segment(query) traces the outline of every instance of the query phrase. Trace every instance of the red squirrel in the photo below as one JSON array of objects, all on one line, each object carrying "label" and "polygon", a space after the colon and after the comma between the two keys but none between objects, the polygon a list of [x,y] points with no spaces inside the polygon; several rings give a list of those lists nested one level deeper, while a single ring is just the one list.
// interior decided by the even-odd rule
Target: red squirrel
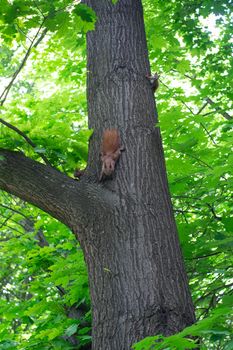
[{"label": "red squirrel", "polygon": [[154,93],[155,93],[159,86],[159,77],[158,73],[155,73],[155,74],[151,76],[147,75],[146,76],[149,81],[150,81],[151,87]]},{"label": "red squirrel", "polygon": [[121,142],[119,132],[117,129],[107,129],[103,131],[103,133],[101,145],[101,155],[102,167],[100,177],[100,182],[104,177],[108,177],[112,175],[115,169],[115,167],[116,163],[120,156],[122,151],[124,150],[124,148],[121,144]]}]

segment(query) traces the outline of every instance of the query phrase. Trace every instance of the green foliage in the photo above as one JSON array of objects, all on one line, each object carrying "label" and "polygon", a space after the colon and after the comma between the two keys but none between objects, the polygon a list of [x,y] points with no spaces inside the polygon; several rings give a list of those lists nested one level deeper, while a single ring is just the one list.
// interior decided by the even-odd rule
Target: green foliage
[{"label": "green foliage", "polygon": [[[232,28],[230,5],[231,1],[177,1],[143,0],[144,12],[150,58],[153,72],[158,71],[160,75],[160,87],[156,94],[159,121],[156,125],[162,132],[170,190],[172,196],[180,240],[196,308],[197,323],[170,337],[157,336],[147,338],[133,347],[137,349],[193,349],[197,337],[201,337],[201,349],[233,350],[233,341],[231,337],[232,319],[230,313],[230,299],[232,283],[232,239],[233,223],[231,195],[233,182],[232,177],[233,157],[231,153],[233,122],[230,118],[232,106],[232,42],[231,38]],[[84,33],[94,28],[96,17],[93,11],[83,4],[77,4],[70,0],[16,0],[12,1],[2,0],[0,15],[0,62],[1,86],[7,86],[28,52],[28,57],[23,68],[12,86],[1,111],[1,118],[16,126],[37,145],[33,148],[16,132],[0,123],[0,147],[22,151],[32,158],[41,161],[41,155],[45,155],[54,166],[72,176],[75,167],[84,168],[87,159],[88,141],[92,131],[87,128],[87,113],[85,85],[86,69],[86,53]],[[90,306],[88,290],[87,275],[82,253],[73,235],[62,225],[44,213],[5,194],[1,194],[0,202],[1,222],[0,258],[1,264],[0,281],[1,285],[0,302],[1,315],[0,336],[0,349],[80,349],[90,341]]]},{"label": "green foliage", "polygon": [[[91,339],[89,335],[90,329],[89,297],[86,267],[84,263],[82,250],[78,246],[73,234],[63,225],[34,208],[23,205],[20,201],[13,201],[9,198],[5,197],[6,208],[1,209],[9,219],[5,224],[1,237],[1,250],[0,257],[2,267],[0,277],[2,285],[2,291],[0,301],[1,314],[0,339],[0,346],[7,347],[6,342],[14,343],[18,349],[71,349],[70,336],[77,336],[80,344],[84,344]],[[13,203],[15,211],[9,209]]]}]

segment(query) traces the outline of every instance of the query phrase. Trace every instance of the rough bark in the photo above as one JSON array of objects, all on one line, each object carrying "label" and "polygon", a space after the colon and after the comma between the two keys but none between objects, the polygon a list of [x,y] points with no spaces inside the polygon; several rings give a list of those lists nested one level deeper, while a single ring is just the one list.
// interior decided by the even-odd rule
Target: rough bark
[{"label": "rough bark", "polygon": [[104,183],[105,188],[119,196],[119,206],[107,219],[104,212],[96,223],[88,228],[83,243],[87,265],[89,270],[93,317],[93,349],[110,350],[129,349],[132,344],[146,336],[160,333],[167,335],[174,333],[193,323],[195,318],[178,239],[169,193],[159,128],[155,127],[156,119],[154,97],[146,77],[150,70],[149,65],[141,4],[141,0],[119,0],[115,6],[110,1],[89,0],[85,2],[94,9],[98,17],[95,31],[87,33],[89,126],[95,130],[90,143],[89,162],[89,170],[94,176],[99,173],[98,153],[102,130],[106,128],[116,127],[120,130],[122,142],[126,149],[119,161],[114,179]]},{"label": "rough bark", "polygon": [[[49,167],[35,162],[17,153],[4,151],[0,152],[4,156],[0,168],[0,187],[41,208],[68,225],[78,236],[83,249],[88,268],[93,318],[93,350],[129,350],[132,344],[147,336],[161,333],[165,335],[173,334],[194,322],[195,317],[177,234],[169,193],[161,139],[159,128],[155,127],[156,117],[154,97],[146,75],[150,73],[143,19],[141,0],[119,0],[115,6],[108,0],[86,0],[85,2],[96,11],[98,18],[96,29],[87,35],[88,70],[88,92],[89,126],[95,130],[90,142],[89,157],[87,175],[83,176],[81,181],[77,182]],[[113,126],[119,129],[125,150],[120,157],[113,179],[107,180],[101,185],[96,183],[100,172],[99,154],[102,130]]]},{"label": "rough bark", "polygon": [[90,217],[97,219],[100,212],[106,211],[110,213],[118,202],[118,197],[110,194],[97,184],[77,181],[69,177],[55,169],[49,166],[44,165],[26,157],[21,153],[0,149],[0,189],[4,190],[40,208],[59,220],[77,232],[79,228],[86,225]]}]

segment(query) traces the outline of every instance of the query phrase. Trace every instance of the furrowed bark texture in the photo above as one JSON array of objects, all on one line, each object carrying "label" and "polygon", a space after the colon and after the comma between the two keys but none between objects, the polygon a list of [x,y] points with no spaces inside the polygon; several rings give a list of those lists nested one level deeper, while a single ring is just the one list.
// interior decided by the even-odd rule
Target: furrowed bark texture
[{"label": "furrowed bark texture", "polygon": [[125,150],[121,156],[113,179],[105,181],[103,185],[109,193],[116,193],[119,197],[119,205],[112,214],[107,217],[103,211],[97,221],[88,226],[81,242],[85,252],[85,256],[89,271],[93,318],[93,350],[121,350],[130,349],[131,345],[144,337],[160,333],[167,335],[175,333],[194,322],[195,317],[177,234],[169,193],[159,128],[155,127],[156,119],[154,97],[146,76],[150,72],[143,19],[141,0],[119,0],[115,6],[110,1],[96,0],[88,0],[84,2],[94,9],[98,17],[95,31],[87,33],[89,126],[95,130],[90,142],[89,163],[88,172],[96,178],[100,172],[99,154],[102,129],[115,127],[119,129]]},{"label": "furrowed bark texture", "polygon": [[118,198],[109,194],[99,186],[93,183],[78,182],[53,168],[49,166],[46,166],[26,157],[21,153],[0,149],[0,189],[17,196],[22,199],[40,208],[70,227],[74,232],[79,232],[80,236],[82,231],[77,230],[86,226],[90,219],[96,220],[103,211],[108,212],[113,211],[118,202]]},{"label": "furrowed bark texture", "polygon": [[[0,150],[0,188],[21,198],[37,206],[69,226],[80,240],[88,267],[93,319],[93,350],[128,350],[136,342],[147,336],[160,333],[167,335],[175,333],[194,322],[195,317],[183,263],[169,194],[161,140],[159,128],[155,127],[156,119],[154,97],[146,75],[150,73],[144,27],[141,0],[119,0],[114,6],[110,0],[86,0],[85,3],[94,9],[98,17],[95,31],[89,32],[87,36],[88,68],[88,92],[89,126],[95,130],[90,141],[88,168],[81,181],[76,181],[52,168],[34,161],[17,152]],[[101,167],[99,154],[102,133],[105,128],[118,128],[125,149],[118,162],[113,179],[104,181],[102,185],[97,183]]]}]

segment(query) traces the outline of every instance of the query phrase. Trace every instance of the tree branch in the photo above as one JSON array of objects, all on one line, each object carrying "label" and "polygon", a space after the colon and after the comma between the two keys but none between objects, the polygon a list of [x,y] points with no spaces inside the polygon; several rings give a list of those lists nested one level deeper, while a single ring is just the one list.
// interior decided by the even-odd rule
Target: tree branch
[{"label": "tree branch", "polygon": [[[36,144],[24,133],[16,127],[13,125],[7,122],[1,118],[0,119],[0,123],[4,124],[4,125],[13,130],[25,139],[28,144],[34,148],[36,147]],[[51,165],[47,158],[42,154],[37,152],[36,153],[40,155],[40,157],[44,160],[45,164],[50,165]]]},{"label": "tree branch", "polygon": [[5,224],[6,226],[6,223],[10,220],[13,215],[8,216],[10,217],[5,218],[5,219],[1,225],[0,226],[1,229]]},{"label": "tree branch", "polygon": [[214,288],[209,292],[199,297],[195,302],[195,304],[196,304],[202,300],[206,298],[217,291],[221,290],[222,289],[226,289],[231,287],[232,285],[233,287],[233,283],[231,283],[229,284],[221,285],[215,288]]},{"label": "tree branch", "polygon": [[215,110],[216,112],[220,114],[225,118],[228,120],[231,120],[232,119],[232,115],[231,117],[227,112],[224,111],[218,106],[216,104],[211,98],[207,97],[206,100]]},{"label": "tree branch", "polygon": [[16,209],[1,203],[0,202],[0,206],[6,209],[11,210],[11,211],[24,217],[27,219],[29,219],[27,216],[18,210],[16,210]]},{"label": "tree branch", "polygon": [[0,149],[0,189],[12,194],[38,207],[48,213],[62,222],[72,229],[76,228],[77,232],[77,226],[87,225],[91,217],[95,221],[101,213],[110,213],[118,204],[118,196],[112,192],[108,191],[100,185],[88,182],[84,180],[78,182],[55,169],[35,161],[26,157],[21,153],[2,149]]},{"label": "tree branch", "polygon": [[[228,120],[231,120],[232,118],[232,116],[228,114],[228,113],[224,111],[218,106],[216,104],[211,98],[207,97],[204,100],[214,108],[216,112],[217,112],[222,115],[222,116]],[[184,74],[185,77],[191,80],[191,81],[195,79],[195,77],[193,77],[188,74]],[[172,71],[177,73],[178,71],[174,69],[172,69]],[[201,88],[199,85],[199,90],[201,90]],[[208,113],[204,115],[203,116],[210,114]],[[206,107],[205,104],[203,110]],[[198,115],[200,113],[199,111]]]},{"label": "tree branch", "polygon": [[[31,41],[31,43],[22,61],[17,69],[12,76],[11,80],[4,90],[3,91],[0,97],[0,106],[4,106],[3,105],[15,80],[22,69],[26,63],[32,49],[37,46],[47,33],[47,28],[43,31],[41,35],[39,36],[41,30],[46,19],[44,16],[44,19],[41,24],[34,37]],[[27,143],[35,149],[36,146],[30,138],[24,133],[19,129],[13,125],[5,121],[4,119],[0,118],[0,123],[15,131],[25,139]],[[37,152],[40,156],[44,161],[48,166],[50,164],[47,158],[42,154],[40,154]]]},{"label": "tree branch", "polygon": [[[39,35],[45,21],[45,19],[44,19],[38,29],[22,61],[17,69],[13,74],[11,79],[9,83],[6,87],[2,93],[0,97],[0,106],[3,106],[4,103],[13,84],[18,75],[26,63],[31,51],[33,48],[37,43],[38,35]],[[43,38],[45,34],[43,33],[41,34],[42,38]]]}]

